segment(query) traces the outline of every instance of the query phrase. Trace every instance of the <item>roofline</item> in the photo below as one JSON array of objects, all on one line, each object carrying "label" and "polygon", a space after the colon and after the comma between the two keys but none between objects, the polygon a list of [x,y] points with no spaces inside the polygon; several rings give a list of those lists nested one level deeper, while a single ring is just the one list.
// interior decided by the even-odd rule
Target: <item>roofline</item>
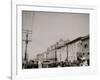
[{"label": "roofline", "polygon": [[[68,42],[63,45],[56,47],[56,49],[60,49],[60,48],[65,47],[65,46],[75,42],[80,40],[84,41],[83,40],[89,39],[89,35],[86,36],[80,37],[79,37],[73,40]],[[51,49],[53,50],[49,50],[51,51],[55,50],[55,49]],[[40,55],[42,55],[41,53]]]}]

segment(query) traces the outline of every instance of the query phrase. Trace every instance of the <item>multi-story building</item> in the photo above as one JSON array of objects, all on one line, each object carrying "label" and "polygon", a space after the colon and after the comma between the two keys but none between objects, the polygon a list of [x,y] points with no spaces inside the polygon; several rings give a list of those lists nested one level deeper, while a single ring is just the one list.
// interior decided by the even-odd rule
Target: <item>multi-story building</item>
[{"label": "multi-story building", "polygon": [[38,59],[42,61],[44,60],[51,61],[56,61],[61,62],[62,61],[66,61],[70,62],[77,61],[78,56],[80,56],[80,55],[85,57],[85,58],[89,59],[89,35],[83,37],[79,37],[71,41],[67,40],[68,41],[64,41],[61,39],[57,42],[55,42],[57,43],[48,48],[46,52],[42,53],[37,55]]},{"label": "multi-story building", "polygon": [[80,45],[81,43],[81,37],[80,37],[78,38],[77,38],[73,40],[66,44],[66,45],[68,49],[67,48],[68,52],[67,50],[68,54],[67,52],[68,56],[67,54],[68,58],[67,56],[68,59],[66,59],[70,62],[77,61],[77,54],[82,52],[82,46]]},{"label": "multi-story building", "polygon": [[57,51],[56,55],[57,53],[57,60],[58,62],[65,61],[67,56],[67,49],[66,51],[67,47],[65,45],[65,41],[61,39],[60,39],[58,43],[57,41],[56,47],[57,45],[56,49],[57,47],[56,51]]},{"label": "multi-story building", "polygon": [[89,60],[89,54],[90,56],[89,51],[89,36],[86,36],[82,38],[82,49],[83,57],[88,60]]},{"label": "multi-story building", "polygon": [[56,57],[56,52],[55,45],[56,44],[52,45],[47,49],[47,60],[50,61],[55,61]]}]

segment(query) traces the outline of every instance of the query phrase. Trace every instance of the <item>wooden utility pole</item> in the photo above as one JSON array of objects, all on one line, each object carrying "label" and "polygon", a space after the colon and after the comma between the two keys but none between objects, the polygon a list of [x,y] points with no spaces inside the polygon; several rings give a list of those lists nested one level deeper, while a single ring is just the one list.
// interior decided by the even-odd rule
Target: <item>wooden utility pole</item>
[{"label": "wooden utility pole", "polygon": [[55,43],[55,63],[57,60],[57,45]]},{"label": "wooden utility pole", "polygon": [[26,46],[25,47],[25,55],[24,60],[26,64],[25,63],[25,67],[27,67],[28,61],[28,54],[27,50],[28,42],[32,41],[27,38],[29,38],[29,34],[32,34],[32,31],[28,30],[24,30],[23,33],[26,33],[26,39],[22,41],[25,41]]}]

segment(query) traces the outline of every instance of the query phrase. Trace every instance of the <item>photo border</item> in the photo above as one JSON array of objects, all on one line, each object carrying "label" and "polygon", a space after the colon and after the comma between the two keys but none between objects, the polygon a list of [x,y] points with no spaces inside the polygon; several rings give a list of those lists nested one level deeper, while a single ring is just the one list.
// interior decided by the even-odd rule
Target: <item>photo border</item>
[{"label": "photo border", "polygon": [[[97,72],[96,55],[95,58],[93,54],[92,56],[93,60],[92,58],[93,63],[94,63],[92,67],[85,67],[85,69],[84,68],[80,69],[79,71],[79,66],[77,70],[77,67],[74,68],[70,67],[73,69],[68,68],[67,66],[67,69],[69,69],[68,73],[65,72],[66,68],[66,67],[62,69],[63,68],[60,68],[56,70],[55,68],[51,69],[42,69],[43,70],[39,69],[40,70],[34,69],[34,72],[35,70],[34,74],[38,74],[41,72],[47,72],[47,73],[43,75],[44,74],[40,74],[42,76],[36,75],[38,76],[33,76],[31,73],[30,75],[31,71],[29,70],[30,71],[24,70],[24,72],[21,70],[20,69],[18,63],[19,63],[18,58],[19,58],[23,57],[18,55],[21,55],[19,54],[21,49],[21,45],[23,44],[20,44],[21,42],[20,38],[22,37],[19,35],[23,35],[21,34],[21,30],[19,26],[22,26],[19,24],[22,24],[21,21],[20,17],[23,15],[19,14],[20,12],[21,11],[26,9],[27,10],[32,10],[33,8],[37,8],[37,11],[41,11],[41,8],[46,8],[49,9],[49,12],[53,10],[55,12],[66,12],[66,8],[67,10],[67,12],[73,12],[73,10],[76,10],[76,14],[77,12],[82,13],[89,13],[90,16],[91,14],[90,21],[90,27],[89,25],[90,31],[90,44],[93,44],[90,46],[90,50],[92,49],[95,51],[91,51],[96,54],[97,52],[96,43],[93,42],[95,42],[97,37],[96,36],[96,28],[95,30],[96,22],[96,8],[93,6],[88,6],[72,5],[64,5],[56,4],[58,5],[44,4],[34,4],[36,3],[30,4],[15,4],[17,3],[13,4],[12,15],[12,67],[11,72],[12,78],[13,80],[16,79],[23,78],[23,80],[26,76],[28,78],[41,77],[45,77],[45,75],[48,77],[58,76],[73,75],[79,75],[82,74],[80,75],[95,74]],[[19,51],[18,46],[20,46],[20,50]],[[80,71],[81,70],[86,70],[84,71],[86,72],[82,71],[84,72]],[[49,70],[52,72],[48,73]],[[71,69],[72,72],[70,73],[69,73]],[[26,74],[22,75],[24,74],[22,73],[28,73]],[[78,73],[76,74],[75,71],[76,71]],[[20,8],[23,7],[22,9]],[[45,9],[43,10],[46,11]],[[62,9],[61,11],[59,10]],[[91,63],[91,58],[90,61]],[[53,71],[55,70],[56,72]],[[89,73],[87,72],[90,71]],[[92,39],[92,43],[91,41]],[[96,49],[93,49],[94,48]],[[63,73],[64,72],[66,73]],[[78,72],[77,71],[78,70]]]}]

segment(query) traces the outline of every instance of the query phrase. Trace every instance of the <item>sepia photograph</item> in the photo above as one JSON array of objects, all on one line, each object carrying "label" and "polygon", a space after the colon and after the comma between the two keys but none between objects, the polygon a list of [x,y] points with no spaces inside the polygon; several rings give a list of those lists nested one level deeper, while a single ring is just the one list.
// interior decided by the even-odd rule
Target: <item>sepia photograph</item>
[{"label": "sepia photograph", "polygon": [[89,23],[89,14],[87,13],[81,13],[63,12],[58,12],[40,11],[31,11],[23,10],[22,13],[22,69],[33,69],[50,68],[54,68],[73,67],[79,67],[90,66],[90,44]]}]

